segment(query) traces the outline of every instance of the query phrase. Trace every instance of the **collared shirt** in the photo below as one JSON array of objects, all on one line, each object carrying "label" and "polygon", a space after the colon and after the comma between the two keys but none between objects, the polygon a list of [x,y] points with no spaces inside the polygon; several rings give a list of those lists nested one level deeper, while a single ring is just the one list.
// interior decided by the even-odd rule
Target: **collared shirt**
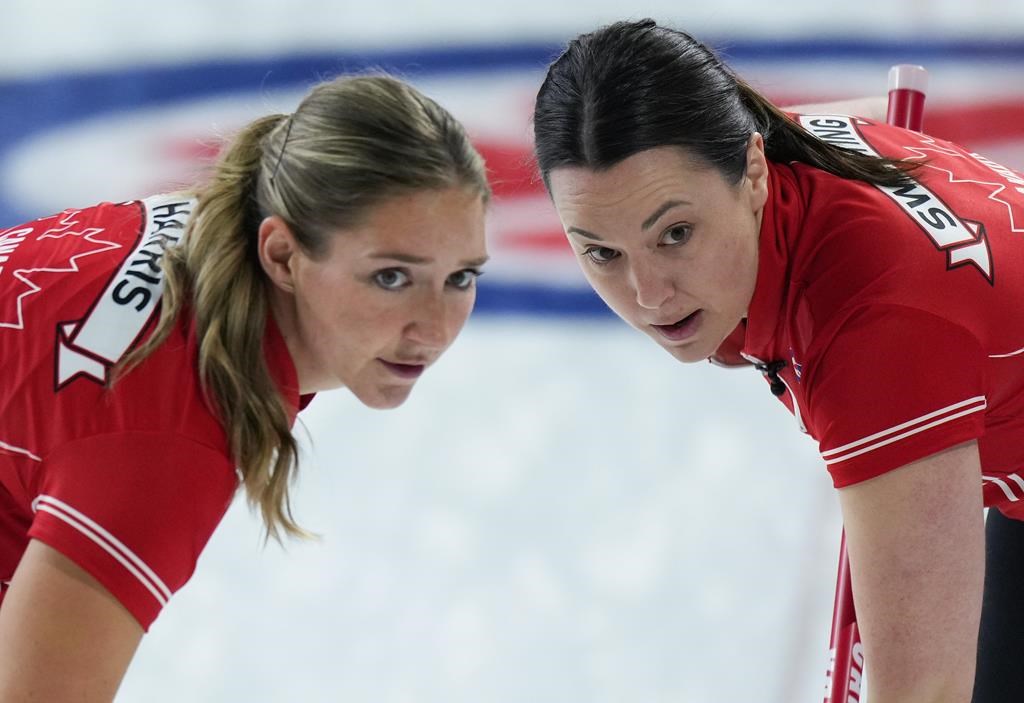
[{"label": "collared shirt", "polygon": [[821,137],[859,151],[925,162],[907,187],[889,188],[843,179],[802,164],[770,164],[769,197],[763,214],[757,284],[748,314],[742,352],[749,360],[786,362],[779,376],[787,388],[780,398],[795,416],[800,427],[818,441],[820,451],[837,488],[858,483],[968,440],[978,439],[986,505],[999,507],[1010,516],[1024,516],[1024,176],[947,142],[871,121],[837,116],[798,116],[803,125]]}]

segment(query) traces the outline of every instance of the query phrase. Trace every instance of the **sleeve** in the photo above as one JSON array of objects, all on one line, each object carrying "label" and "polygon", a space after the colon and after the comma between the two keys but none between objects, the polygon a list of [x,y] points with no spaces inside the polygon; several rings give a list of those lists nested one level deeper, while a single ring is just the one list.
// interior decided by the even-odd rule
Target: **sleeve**
[{"label": "sleeve", "polygon": [[895,305],[875,305],[858,310],[847,318],[821,354],[808,380],[808,410],[822,456],[837,488],[859,483],[963,442],[980,438],[984,432],[984,412],[986,408],[985,354],[977,338],[963,327],[931,313]]},{"label": "sleeve", "polygon": [[44,458],[40,492],[32,504],[35,515],[28,534],[62,553],[88,572],[115,596],[147,630],[172,595],[190,579],[201,551],[225,513],[237,486],[237,477],[230,460],[222,453],[178,435],[153,432],[103,434],[62,446]]}]

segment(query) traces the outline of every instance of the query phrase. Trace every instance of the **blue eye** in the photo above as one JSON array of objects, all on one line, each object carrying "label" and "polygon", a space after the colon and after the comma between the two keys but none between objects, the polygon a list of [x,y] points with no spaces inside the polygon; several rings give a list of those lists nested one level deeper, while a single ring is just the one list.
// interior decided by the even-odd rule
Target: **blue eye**
[{"label": "blue eye", "polygon": [[390,268],[392,269],[384,269],[373,274],[373,280],[377,285],[386,290],[398,290],[408,285],[410,279],[407,273],[399,269]]},{"label": "blue eye", "polygon": [[460,290],[468,290],[479,276],[481,276],[483,272],[478,269],[464,269],[454,273],[448,277],[447,282],[450,285]]},{"label": "blue eye", "polygon": [[583,255],[590,259],[593,263],[601,265],[606,264],[619,256],[618,252],[607,247],[595,246],[586,248],[583,252]]},{"label": "blue eye", "polygon": [[690,238],[692,234],[692,226],[687,224],[674,225],[665,230],[660,239],[659,243],[664,245],[671,246],[685,244]]}]

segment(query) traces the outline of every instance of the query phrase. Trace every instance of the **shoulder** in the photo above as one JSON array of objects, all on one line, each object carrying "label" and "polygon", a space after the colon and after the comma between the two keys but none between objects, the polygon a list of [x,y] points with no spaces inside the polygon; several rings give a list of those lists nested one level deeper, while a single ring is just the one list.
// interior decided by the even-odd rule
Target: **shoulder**
[{"label": "shoulder", "polygon": [[38,490],[31,507],[36,514],[28,534],[70,558],[105,587],[147,628],[170,597],[190,577],[200,551],[222,518],[239,484],[231,461],[224,452],[171,432],[117,432],[94,436],[61,445],[44,458]]},{"label": "shoulder", "polygon": [[787,274],[790,285],[802,295],[811,297],[814,303],[833,310],[870,291],[887,291],[900,281],[912,286],[911,278],[920,271],[908,263],[934,252],[917,225],[904,214],[892,199],[875,186],[864,182],[842,178],[803,164],[792,164],[785,168],[788,177],[775,179],[780,189],[792,191],[775,195],[780,211],[788,208],[790,212],[777,217],[787,251]]},{"label": "shoulder", "polygon": [[839,485],[860,481],[961,442],[978,438],[983,434],[988,385],[984,345],[970,329],[947,317],[914,307],[891,304],[865,304],[846,308],[830,329],[818,337],[804,365],[803,384],[809,414],[825,461]]}]

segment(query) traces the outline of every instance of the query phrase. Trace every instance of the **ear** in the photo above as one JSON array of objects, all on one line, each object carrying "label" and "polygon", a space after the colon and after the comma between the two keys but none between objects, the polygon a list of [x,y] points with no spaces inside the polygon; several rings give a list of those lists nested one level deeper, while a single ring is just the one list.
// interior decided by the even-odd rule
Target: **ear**
[{"label": "ear", "polygon": [[768,170],[766,157],[764,151],[764,142],[761,133],[754,132],[748,142],[746,157],[746,167],[744,179],[750,193],[752,208],[756,211],[761,209],[767,200],[768,192]]},{"label": "ear", "polygon": [[272,215],[262,220],[258,232],[258,254],[261,266],[268,277],[275,286],[289,293],[294,291],[294,257],[299,251],[299,245],[291,229],[280,216]]}]

